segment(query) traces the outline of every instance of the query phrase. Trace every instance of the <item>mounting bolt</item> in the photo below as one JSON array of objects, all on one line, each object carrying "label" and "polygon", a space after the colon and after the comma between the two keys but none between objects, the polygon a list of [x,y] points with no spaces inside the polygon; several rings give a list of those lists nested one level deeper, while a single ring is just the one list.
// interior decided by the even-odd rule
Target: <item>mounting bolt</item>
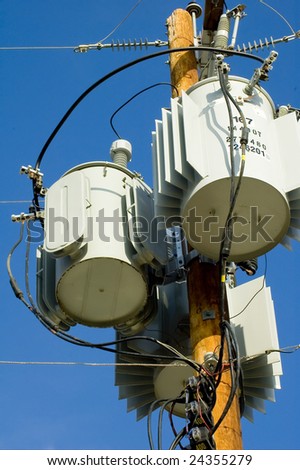
[{"label": "mounting bolt", "polygon": [[215,311],[213,310],[206,310],[202,312],[202,319],[205,320],[211,320],[215,319]]},{"label": "mounting bolt", "polygon": [[218,358],[215,353],[211,352],[207,352],[204,356],[204,364],[207,369],[211,372],[214,372],[217,366],[218,362]]},{"label": "mounting bolt", "polygon": [[200,17],[202,13],[202,9],[200,5],[195,2],[189,2],[189,3],[186,8],[186,12],[187,10],[189,14],[190,12],[190,15],[195,14],[196,18]]}]

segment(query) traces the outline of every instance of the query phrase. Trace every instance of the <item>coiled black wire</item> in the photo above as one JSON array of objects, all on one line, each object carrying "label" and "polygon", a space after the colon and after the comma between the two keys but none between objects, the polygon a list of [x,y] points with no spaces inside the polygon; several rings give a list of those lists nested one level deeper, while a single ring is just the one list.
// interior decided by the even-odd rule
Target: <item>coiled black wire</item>
[{"label": "coiled black wire", "polygon": [[[225,51],[222,49],[218,49],[210,47],[202,46],[195,47],[194,45],[189,47],[172,49],[163,50],[138,58],[115,69],[104,76],[95,82],[80,95],[70,107],[58,123],[46,141],[37,158],[35,165],[35,169],[40,169],[41,164],[47,150],[53,140],[63,125],[81,102],[94,90],[99,86],[114,76],[125,70],[145,61],[150,60],[168,54],[187,51],[207,51],[215,53],[224,54],[228,56],[238,56],[254,60],[258,60],[259,62],[264,63],[263,59],[257,56],[243,52],[235,51]],[[33,184],[33,201],[36,211],[40,211],[39,200],[39,194],[34,181]]]}]

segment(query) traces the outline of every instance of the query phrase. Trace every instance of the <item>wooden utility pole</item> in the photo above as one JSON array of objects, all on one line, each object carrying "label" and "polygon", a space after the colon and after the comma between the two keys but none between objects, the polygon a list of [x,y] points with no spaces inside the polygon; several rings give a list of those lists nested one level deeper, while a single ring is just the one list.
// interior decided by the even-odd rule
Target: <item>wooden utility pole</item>
[{"label": "wooden utility pole", "polygon": [[[194,52],[185,51],[170,54],[170,65],[171,81],[178,91],[179,96],[181,96],[183,90],[186,90],[198,81],[198,77],[197,64]],[[167,20],[168,35],[169,41],[169,47],[172,49],[189,47],[194,45],[194,37],[191,16],[186,10],[178,9],[177,8]],[[175,88],[172,93],[174,98],[178,95]]]},{"label": "wooden utility pole", "polygon": [[[193,352],[193,359],[203,365],[206,353],[214,353],[217,355],[220,350],[221,338],[220,324],[222,317],[222,313],[220,309],[220,282],[221,276],[219,264],[200,262],[199,257],[192,260],[188,266],[188,286],[190,317],[190,333]],[[242,449],[242,441],[240,417],[238,396],[236,395],[228,412],[214,435],[217,450],[237,450]],[[221,380],[217,388],[217,400],[213,410],[214,423],[217,423],[226,405],[232,387],[229,369],[224,366]],[[227,350],[224,350],[223,362],[225,365],[228,358]]]},{"label": "wooden utility pole", "polygon": [[[189,262],[188,269],[188,284],[190,319],[190,333],[193,352],[193,359],[202,365],[206,353],[218,353],[221,341],[220,323],[221,319],[220,304],[220,285],[221,277],[220,268],[218,264],[200,262],[200,258],[196,257]],[[217,450],[235,450],[242,449],[241,426],[238,398],[236,395],[229,410],[214,436]],[[170,68],[172,84],[178,89],[180,94],[198,81],[197,65],[194,52],[189,50],[188,52],[170,54]],[[194,36],[193,25],[191,16],[187,11],[178,9],[167,20],[169,43],[170,49],[181,47],[187,47],[194,44]],[[225,368],[220,382],[217,388],[217,401],[212,413],[216,424],[226,405],[231,389],[230,371]],[[219,18],[223,11],[224,2],[220,0],[217,8],[215,2],[207,0],[205,7],[205,20],[207,27],[216,29]],[[227,352],[225,347],[223,359],[224,364],[227,358]]]}]

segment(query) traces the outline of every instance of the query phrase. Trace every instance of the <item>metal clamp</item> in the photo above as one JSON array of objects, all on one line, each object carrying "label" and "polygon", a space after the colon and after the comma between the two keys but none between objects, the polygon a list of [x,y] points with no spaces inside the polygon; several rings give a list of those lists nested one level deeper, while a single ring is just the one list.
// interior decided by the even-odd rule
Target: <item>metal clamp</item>
[{"label": "metal clamp", "polygon": [[22,213],[21,213],[18,215],[13,214],[11,217],[12,222],[19,222],[23,223],[27,221],[39,219],[43,219],[44,217],[44,211],[36,211],[38,212],[26,213],[28,214]]}]

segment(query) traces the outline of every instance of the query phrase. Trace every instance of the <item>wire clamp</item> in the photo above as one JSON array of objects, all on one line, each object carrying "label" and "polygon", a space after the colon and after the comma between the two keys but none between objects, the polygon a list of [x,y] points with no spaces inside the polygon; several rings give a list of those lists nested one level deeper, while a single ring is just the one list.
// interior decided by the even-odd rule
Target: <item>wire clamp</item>
[{"label": "wire clamp", "polygon": [[240,17],[243,17],[247,15],[244,12],[246,5],[244,4],[240,4],[238,5],[232,9],[227,11],[226,14],[229,18],[234,17],[235,17],[238,15],[240,15]]},{"label": "wire clamp", "polygon": [[260,81],[267,81],[269,78],[269,73],[273,68],[273,62],[277,59],[278,55],[279,54],[275,51],[271,51],[270,55],[267,57],[261,67],[256,69],[252,77],[249,82],[244,89],[243,92],[249,96],[253,96],[253,91],[256,85],[258,85]]},{"label": "wire clamp", "polygon": [[32,220],[40,219],[44,218],[44,211],[36,211],[38,212],[26,213],[28,214],[23,213],[23,212],[18,215],[13,214],[11,217],[12,222],[19,222],[23,223]]},{"label": "wire clamp", "polygon": [[27,166],[22,166],[19,173],[27,175],[29,179],[31,179],[35,181],[35,184],[37,188],[42,188],[43,184],[43,173],[41,173],[39,169],[35,169],[29,165]]}]

